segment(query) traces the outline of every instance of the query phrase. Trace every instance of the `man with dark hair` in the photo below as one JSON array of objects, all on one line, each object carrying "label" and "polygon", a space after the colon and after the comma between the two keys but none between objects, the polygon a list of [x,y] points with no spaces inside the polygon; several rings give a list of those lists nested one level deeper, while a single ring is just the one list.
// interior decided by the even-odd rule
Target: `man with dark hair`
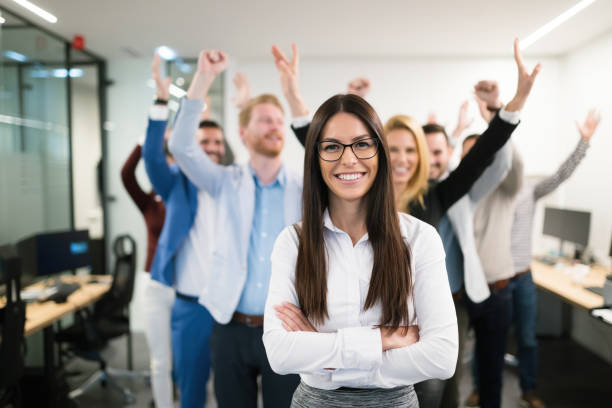
[{"label": "man with dark hair", "polygon": [[449,163],[453,152],[453,147],[444,127],[435,123],[429,123],[423,126],[423,130],[426,136],[427,143],[429,148],[430,164],[430,179],[437,179],[443,176],[447,172]]}]

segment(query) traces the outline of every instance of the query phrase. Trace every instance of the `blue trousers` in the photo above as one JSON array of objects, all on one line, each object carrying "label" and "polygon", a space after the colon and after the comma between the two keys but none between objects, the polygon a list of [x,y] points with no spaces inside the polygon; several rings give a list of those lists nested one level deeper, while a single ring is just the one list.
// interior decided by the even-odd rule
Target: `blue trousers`
[{"label": "blue trousers", "polygon": [[520,385],[523,393],[532,391],[536,389],[538,355],[537,346],[537,340],[535,335],[537,316],[537,290],[532,278],[530,269],[528,272],[514,277],[510,282],[510,287],[512,291],[513,301],[513,322],[515,329],[519,366]]},{"label": "blue trousers", "polygon": [[173,363],[173,370],[180,393],[181,408],[201,408],[205,406],[207,394],[206,385],[209,378],[211,362],[209,341],[213,323],[213,319],[208,310],[194,299],[188,300],[177,295],[171,314],[171,332]]}]

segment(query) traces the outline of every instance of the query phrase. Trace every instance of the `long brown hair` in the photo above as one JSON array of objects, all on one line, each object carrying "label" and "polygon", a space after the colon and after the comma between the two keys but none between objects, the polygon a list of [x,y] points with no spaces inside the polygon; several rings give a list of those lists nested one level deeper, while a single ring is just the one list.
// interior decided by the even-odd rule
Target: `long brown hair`
[{"label": "long brown hair", "polygon": [[325,319],[329,318],[327,306],[327,271],[326,252],[323,234],[323,214],[329,203],[327,186],[322,178],[317,145],[326,124],[331,117],[340,112],[353,114],[363,122],[372,137],[376,137],[379,141],[378,160],[378,170],[372,186],[366,195],[366,224],[374,260],[369,289],[364,306],[366,310],[380,302],[382,310],[381,324],[395,328],[409,323],[409,314],[408,301],[412,294],[412,279],[410,250],[402,237],[394,199],[388,147],[382,136],[383,132],[382,123],[373,108],[363,98],[348,94],[333,96],[321,105],[314,115],[306,138],[305,149],[302,221],[301,227],[295,227],[299,237],[298,254],[296,266],[296,289],[300,306],[305,316],[315,323],[323,323]]}]

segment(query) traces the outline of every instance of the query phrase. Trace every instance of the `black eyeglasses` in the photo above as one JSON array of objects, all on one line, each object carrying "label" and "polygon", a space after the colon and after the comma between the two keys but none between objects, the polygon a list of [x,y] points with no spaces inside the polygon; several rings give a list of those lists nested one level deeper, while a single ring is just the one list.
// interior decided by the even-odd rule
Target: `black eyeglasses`
[{"label": "black eyeglasses", "polygon": [[371,158],[377,154],[378,148],[378,138],[364,138],[366,139],[361,139],[351,144],[344,144],[334,141],[330,141],[326,140],[317,142],[317,146],[319,155],[322,160],[331,162],[339,160],[342,156],[346,147],[350,147],[355,156],[359,159],[363,160]]}]

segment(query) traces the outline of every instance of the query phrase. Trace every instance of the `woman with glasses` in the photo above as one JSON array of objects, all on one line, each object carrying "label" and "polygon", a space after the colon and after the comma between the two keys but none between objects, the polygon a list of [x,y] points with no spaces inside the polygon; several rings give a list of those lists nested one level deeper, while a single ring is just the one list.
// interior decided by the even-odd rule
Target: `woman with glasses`
[{"label": "woman with glasses", "polygon": [[305,145],[304,184],[301,223],[285,229],[278,237],[272,255],[272,271],[265,311],[263,340],[271,366],[278,374],[299,373],[302,381],[293,398],[292,407],[419,407],[413,384],[432,378],[449,378],[453,373],[457,356],[457,326],[445,266],[443,246],[435,229],[411,216],[397,213],[394,200],[389,150],[382,137],[382,124],[372,107],[360,97],[353,95],[336,95],[325,102],[314,115]]}]

